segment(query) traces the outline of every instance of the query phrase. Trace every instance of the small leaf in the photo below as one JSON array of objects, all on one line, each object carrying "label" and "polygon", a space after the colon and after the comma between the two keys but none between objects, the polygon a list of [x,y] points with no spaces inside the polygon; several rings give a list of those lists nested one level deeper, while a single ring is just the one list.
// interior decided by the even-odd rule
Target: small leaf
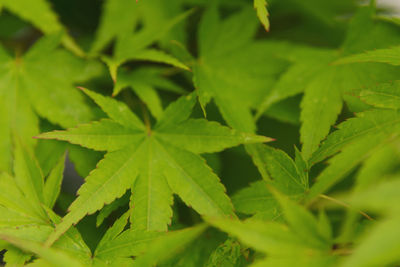
[{"label": "small leaf", "polygon": [[[162,263],[166,260],[170,258],[184,249],[206,229],[205,225],[201,225],[177,231],[169,232],[154,241],[151,246],[144,255],[137,257],[134,262],[133,266],[148,267],[158,265]],[[164,249],[168,247],[168,250]]]},{"label": "small leaf", "polygon": [[56,202],[61,190],[61,185],[63,177],[65,158],[65,153],[60,159],[57,164],[51,171],[48,177],[45,182],[44,187],[43,193],[44,195],[44,203],[47,207],[52,208]]},{"label": "small leaf", "polygon": [[4,235],[0,235],[0,238],[26,251],[34,253],[38,255],[45,260],[50,263],[57,266],[63,266],[67,267],[72,266],[84,266],[80,262],[68,255],[61,251],[54,248],[48,248],[43,246],[39,243],[31,241],[25,240],[10,236]]},{"label": "small leaf", "polygon": [[266,0],[254,0],[254,8],[256,9],[257,15],[264,27],[266,31],[269,31],[270,25],[268,17],[269,15],[267,8],[267,4]]}]

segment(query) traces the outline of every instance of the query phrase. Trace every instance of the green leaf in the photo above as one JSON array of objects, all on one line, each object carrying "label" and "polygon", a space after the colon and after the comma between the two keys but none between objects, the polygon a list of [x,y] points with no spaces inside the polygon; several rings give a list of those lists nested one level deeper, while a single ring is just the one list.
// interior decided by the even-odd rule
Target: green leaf
[{"label": "green leaf", "polygon": [[335,62],[337,64],[344,64],[364,62],[374,62],[385,63],[397,66],[400,65],[400,47],[394,47],[392,48],[380,49],[364,52],[366,53],[357,54],[346,57],[340,59]]},{"label": "green leaf", "polygon": [[246,214],[266,213],[267,212],[276,213],[278,205],[275,199],[268,189],[267,185],[265,181],[257,181],[242,189],[233,195],[232,200],[236,211]]},{"label": "green leaf", "polygon": [[220,183],[219,179],[206,164],[204,160],[200,156],[172,146],[167,143],[161,141],[158,149],[162,154],[165,160],[164,174],[172,190],[179,195],[186,204],[192,207],[201,214],[216,216],[234,216],[232,204],[228,196],[226,195],[224,186]]},{"label": "green leaf", "polygon": [[[153,242],[151,246],[144,255],[137,257],[134,262],[133,266],[152,266],[160,264],[173,256],[188,246],[194,240],[206,229],[206,225],[201,225],[177,231],[169,232],[165,234]],[[164,248],[168,248],[167,250]]]},{"label": "green leaf", "polygon": [[154,232],[135,230],[127,230],[122,233],[113,239],[104,244],[96,250],[95,257],[105,260],[109,262],[113,262],[116,257],[127,257],[138,256],[143,255],[144,252],[149,250],[153,243],[161,234],[158,232]]},{"label": "green leaf", "polygon": [[[64,29],[63,25],[60,22],[57,15],[51,8],[50,4],[45,0],[34,0],[36,1],[22,0],[17,1],[9,0],[0,0],[0,6],[3,6],[23,19],[28,21],[36,27],[46,34],[51,34],[55,32],[59,32]],[[64,33],[63,41],[64,45],[73,52],[78,55],[82,56],[84,53],[71,37]]]},{"label": "green leaf", "polygon": [[389,130],[395,133],[400,130],[400,116],[398,111],[390,110],[372,110],[361,113],[358,113],[356,118],[352,118],[342,123],[337,126],[338,130],[329,135],[327,139],[313,155],[309,162],[312,165],[323,160],[328,157],[333,155],[339,151],[348,144],[357,139],[370,134],[383,133]]},{"label": "green leaf", "polygon": [[197,154],[218,152],[227,148],[241,144],[247,144],[265,142],[271,141],[272,139],[252,134],[245,134],[221,125],[216,122],[212,122],[202,119],[190,119],[186,121],[169,128],[164,128],[157,133],[157,137],[158,137],[167,142]]},{"label": "green leaf", "polygon": [[129,59],[136,60],[150,61],[167,64],[186,70],[190,70],[189,67],[184,64],[177,59],[170,55],[162,51],[154,49],[144,49],[139,51],[133,56]]},{"label": "green leaf", "polygon": [[133,113],[125,103],[116,100],[96,93],[84,88],[79,88],[87,95],[96,102],[109,117],[116,122],[124,126],[126,126],[134,130],[140,131],[145,129],[143,122]]},{"label": "green leaf", "polygon": [[[269,42],[257,41],[253,40],[258,24],[252,10],[246,8],[221,21],[219,17],[216,5],[212,5],[204,15],[198,31],[199,55],[198,61],[194,68],[194,81],[200,103],[204,107],[213,98],[223,117],[231,127],[242,131],[255,132],[254,122],[250,111],[251,107],[256,106],[264,96],[267,88],[273,84],[275,75],[285,67],[284,61],[276,58],[268,50]],[[240,23],[245,20],[248,23]]]},{"label": "green leaf", "polygon": [[[280,77],[277,82],[258,108],[256,118],[259,118],[271,105],[289,97],[296,95],[304,91],[308,85],[315,77],[315,76],[323,66],[333,59],[336,53],[332,50],[322,49],[307,47],[300,47],[298,48],[294,47],[292,53],[293,55],[289,55],[289,60],[292,56],[301,58],[296,60],[296,62],[287,69]],[[291,52],[285,51],[286,55]]]},{"label": "green leaf", "polygon": [[264,27],[266,31],[269,31],[270,25],[268,17],[269,15],[267,8],[267,4],[266,0],[254,0],[254,8],[256,9],[257,15]]},{"label": "green leaf", "polygon": [[335,68],[322,73],[311,82],[305,90],[305,94],[302,101],[301,108],[302,106],[301,117],[302,125],[300,129],[302,146],[302,153],[305,159],[308,160],[314,151],[318,148],[320,141],[328,135],[330,128],[330,126],[334,124],[342,108],[342,101],[340,93],[337,89],[336,72]]},{"label": "green leaf", "polygon": [[[11,134],[15,133],[23,139],[28,144],[35,144],[31,138],[39,132],[37,114],[53,123],[67,128],[79,123],[90,121],[93,117],[92,112],[84,102],[82,95],[72,85],[84,67],[83,62],[65,51],[56,49],[61,34],[52,34],[37,41],[26,54],[21,57],[13,58],[0,48],[1,60],[0,91],[0,110],[1,114],[0,123],[1,148],[5,151],[11,151]],[[11,156],[10,152],[0,155],[0,170],[10,171],[11,161]]]},{"label": "green leaf", "polygon": [[96,218],[96,226],[99,227],[109,215],[119,208],[129,203],[129,196],[130,196],[127,192],[126,194],[122,196],[123,197],[117,199],[108,205],[107,205],[102,209],[99,212]]},{"label": "green leaf", "polygon": [[255,220],[249,220],[242,222],[237,220],[221,219],[217,220],[213,219],[209,219],[208,222],[221,230],[229,233],[236,237],[245,244],[250,246],[262,252],[281,257],[287,257],[297,249],[297,253],[301,254],[301,249],[304,245],[298,237],[292,234],[286,226],[273,222],[263,222]]},{"label": "green leaf", "polygon": [[55,131],[41,134],[36,138],[47,139],[54,139],[67,141],[73,144],[84,144],[85,147],[99,151],[114,151],[119,150],[130,144],[137,142],[144,138],[143,132],[137,129],[133,129],[122,125],[109,119],[103,119],[99,121],[86,124],[82,124],[74,128],[71,128],[66,131]]},{"label": "green leaf", "polygon": [[87,214],[91,214],[100,209],[106,204],[110,203],[116,198],[121,197],[125,192],[133,183],[137,176],[138,172],[138,162],[136,162],[136,156],[139,156],[142,150],[140,144],[133,144],[123,149],[107,153],[103,160],[99,162],[98,167],[87,177],[84,185],[79,189],[78,193],[79,197],[73,202],[69,208],[69,212],[56,227],[56,231],[52,234],[46,242],[47,245],[54,243],[60,236],[71,227],[71,225],[76,223]]},{"label": "green leaf", "polygon": [[386,136],[379,133],[377,134],[366,135],[357,139],[343,148],[342,152],[337,155],[330,160],[330,165],[322,171],[322,172],[317,178],[306,197],[307,201],[311,201],[319,195],[324,193],[334,185],[344,178],[359,164],[364,160],[385,140]]},{"label": "green leaf", "polygon": [[10,236],[4,235],[0,235],[0,238],[22,249],[36,254],[50,263],[57,266],[83,266],[81,263],[72,257],[56,249],[52,248],[48,248],[43,246],[39,243],[31,241],[21,239]]},{"label": "green leaf", "polygon": [[44,199],[44,203],[47,207],[52,208],[56,202],[61,190],[61,185],[63,178],[64,167],[65,159],[65,153],[60,159],[57,164],[51,171],[45,182],[43,190]]},{"label": "green leaf", "polygon": [[282,208],[283,213],[286,219],[292,230],[306,242],[311,247],[322,249],[329,249],[331,244],[328,242],[331,240],[327,240],[325,235],[321,233],[318,222],[312,214],[302,206],[292,201],[285,196],[281,195],[280,193],[274,192],[274,196],[276,197],[280,204]]},{"label": "green leaf", "polygon": [[[182,97],[167,108],[153,129],[149,125],[145,129],[143,123],[124,104],[85,89],[83,90],[94,99],[112,119],[131,131],[143,132],[133,138],[127,136],[116,142],[109,142],[109,135],[104,135],[104,127],[94,123],[92,127],[85,125],[75,129],[44,134],[45,138],[61,139],[85,146],[99,148],[107,148],[108,152],[96,168],[86,179],[85,183],[78,192],[79,196],[71,205],[68,213],[56,227],[56,231],[49,238],[45,244],[50,245],[72,225],[76,223],[86,215],[95,212],[122,195],[130,186],[133,196],[131,205],[136,207],[132,213],[132,221],[135,229],[156,230],[166,230],[172,214],[170,207],[172,203],[172,194],[176,193],[185,202],[202,215],[223,216],[234,216],[231,202],[218,178],[206,164],[202,158],[190,151],[216,151],[247,142],[250,135],[234,132],[229,129],[216,124],[207,127],[218,133],[224,133],[224,135],[210,135],[204,143],[204,130],[196,124],[187,123],[196,99],[191,95]],[[176,142],[158,136],[168,129],[174,129],[181,126],[181,131],[189,133],[192,142],[203,144],[202,150],[197,146],[188,145],[184,138],[183,146],[179,148]],[[266,138],[254,136],[250,142],[263,142]],[[97,136],[97,129],[104,138],[92,139],[91,135]],[[109,149],[111,144],[120,146],[121,142],[125,142],[124,146],[118,147],[114,146]],[[113,127],[109,127],[108,132],[112,133]],[[232,143],[232,133],[236,137]],[[216,145],[217,141],[224,145]]]},{"label": "green leaf", "polygon": [[400,81],[396,81],[392,83],[382,84],[376,86],[361,90],[359,95],[361,100],[368,104],[376,107],[381,108],[400,109]]},{"label": "green leaf", "polygon": [[[400,221],[398,217],[394,219],[389,219],[382,222],[365,234],[361,242],[356,248],[354,252],[344,261],[343,266],[347,267],[354,266],[363,266],[390,265],[399,261],[400,257],[398,253],[400,246],[399,241],[400,233],[398,225]],[[382,199],[382,194],[379,198]]]},{"label": "green leaf", "polygon": [[43,194],[44,188],[44,179],[38,163],[31,152],[27,148],[23,146],[19,140],[16,140],[16,145],[14,153],[15,157],[14,164],[15,182],[22,192],[27,199],[31,200],[34,205],[36,212],[43,215],[43,211],[41,207],[41,203],[44,203],[44,198]]},{"label": "green leaf", "polygon": [[263,157],[265,157],[266,167],[272,179],[271,183],[278,189],[282,192],[286,194],[291,196],[296,197],[296,195],[301,194],[307,189],[305,184],[299,172],[295,163],[286,153],[281,150],[275,149],[271,147],[267,146],[263,146]]},{"label": "green leaf", "polygon": [[351,201],[354,204],[359,207],[366,208],[381,213],[387,213],[391,212],[396,215],[400,207],[390,204],[398,202],[399,197],[396,192],[400,187],[400,180],[396,177],[387,181],[378,183],[374,186],[370,186],[352,196]]},{"label": "green leaf", "polygon": [[99,28],[97,29],[95,41],[93,43],[91,49],[92,54],[100,52],[107,45],[116,37],[119,37],[131,32],[136,24],[138,19],[137,15],[138,11],[137,6],[139,5],[136,2],[127,0],[123,0],[119,1],[105,1],[103,4],[103,10],[100,22]]},{"label": "green leaf", "polygon": [[229,266],[238,266],[241,262],[243,256],[241,251],[242,249],[240,244],[236,241],[231,239],[227,239],[225,242],[218,247],[216,249],[210,256],[209,260],[206,266],[206,267]]},{"label": "green leaf", "polygon": [[134,34],[135,35],[129,34],[121,35],[116,44],[115,48],[115,52],[112,59],[107,60],[107,64],[111,67],[111,75],[114,81],[116,80],[117,68],[122,64],[130,60],[148,60],[153,62],[170,64],[183,69],[188,70],[188,67],[177,59],[159,50],[153,49],[147,49],[148,46],[158,41],[170,31],[175,25],[179,23],[191,14],[193,10],[190,10],[173,17],[162,23],[155,28],[151,27],[146,28]]},{"label": "green leaf", "polygon": [[171,206],[173,202],[171,186],[167,181],[163,173],[163,169],[159,162],[166,160],[156,141],[151,139],[145,141],[143,145],[145,150],[138,158],[140,175],[136,180],[132,187],[131,205],[136,206],[133,210],[131,219],[134,229],[147,230],[160,230],[164,231],[168,230],[167,225],[171,223],[172,211]]},{"label": "green leaf", "polygon": [[160,233],[154,232],[150,232],[134,230],[129,230],[123,231],[128,221],[130,214],[130,210],[121,216],[107,231],[103,237],[98,245],[94,254],[96,258],[102,259],[104,261],[111,263],[115,261],[115,258],[129,257],[141,255],[158,236],[160,236]]}]

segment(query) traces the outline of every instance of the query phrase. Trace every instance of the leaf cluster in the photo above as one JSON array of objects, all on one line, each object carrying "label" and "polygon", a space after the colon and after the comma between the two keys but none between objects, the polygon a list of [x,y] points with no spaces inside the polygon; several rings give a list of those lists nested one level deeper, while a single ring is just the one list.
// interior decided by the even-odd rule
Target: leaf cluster
[{"label": "leaf cluster", "polygon": [[258,0],[216,1],[194,0],[106,0],[101,3],[59,0],[0,0],[0,227],[0,260],[9,266],[322,266],[397,266],[400,262],[400,194],[400,19],[392,16],[374,1],[365,4],[355,0]]}]

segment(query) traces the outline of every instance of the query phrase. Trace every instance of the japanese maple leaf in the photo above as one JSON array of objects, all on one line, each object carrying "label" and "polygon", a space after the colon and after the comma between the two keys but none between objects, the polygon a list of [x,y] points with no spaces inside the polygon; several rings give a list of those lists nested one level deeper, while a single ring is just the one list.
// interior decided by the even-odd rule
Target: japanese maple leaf
[{"label": "japanese maple leaf", "polygon": [[57,227],[55,232],[49,237],[47,244],[51,244],[73,224],[78,222],[83,217],[100,209],[106,204],[123,195],[127,189],[131,188],[132,194],[131,200],[134,207],[132,214],[133,227],[137,229],[154,230],[166,230],[172,214],[171,206],[174,192],[188,205],[194,208],[198,213],[216,216],[235,216],[233,211],[231,202],[218,178],[198,154],[217,152],[229,147],[247,143],[266,142],[268,138],[254,135],[241,133],[214,122],[210,122],[203,119],[188,119],[196,100],[193,95],[182,97],[168,107],[152,129],[148,123],[144,124],[125,104],[85,89],[83,89],[108,115],[112,119],[105,119],[89,124],[84,124],[66,131],[57,131],[41,134],[39,138],[63,140],[89,148],[108,152],[95,169],[86,179],[85,183],[78,191],[79,196],[71,205],[68,213]]},{"label": "japanese maple leaf", "polygon": [[301,120],[300,139],[302,143],[302,153],[305,159],[309,160],[330,131],[330,127],[335,123],[345,100],[351,109],[360,101],[351,97],[349,92],[380,83],[391,81],[398,78],[399,68],[377,63],[365,63],[350,65],[341,65],[333,64],[339,59],[365,50],[379,48],[388,44],[398,44],[400,40],[391,27],[382,23],[375,23],[374,18],[374,10],[370,7],[362,7],[350,22],[349,30],[340,50],[313,48],[301,48],[288,52],[289,58],[295,62],[281,77],[274,88],[264,101],[258,111],[258,115],[262,114],[266,109],[276,102],[304,91],[304,95],[301,105]]},{"label": "japanese maple leaf", "polygon": [[276,80],[279,73],[283,71],[286,66],[286,61],[277,58],[269,51],[270,43],[253,39],[260,25],[251,7],[245,8],[241,11],[232,15],[223,21],[219,17],[217,5],[213,2],[204,15],[198,31],[198,38],[199,56],[194,68],[194,82],[199,96],[199,100],[203,107],[213,98],[222,115],[229,125],[236,129],[248,132],[254,132],[256,127],[250,109],[257,106]]},{"label": "japanese maple leaf", "polygon": [[66,127],[70,127],[78,123],[92,120],[92,114],[89,107],[85,105],[82,95],[73,88],[73,82],[79,78],[83,69],[82,62],[65,51],[56,49],[61,39],[61,33],[41,38],[23,57],[12,57],[0,46],[0,54],[0,147],[3,152],[0,156],[0,170],[11,172],[11,158],[12,144],[11,135],[16,134],[24,140],[34,141],[31,137],[37,135],[39,131],[39,115],[53,123]]},{"label": "japanese maple leaf", "polygon": [[[28,147],[24,145],[16,138],[14,142],[13,176],[5,172],[0,173],[0,239],[6,236],[8,240],[13,240],[17,238],[22,238],[27,241],[43,243],[54,230],[54,222],[59,220],[58,216],[53,213],[52,209],[56,201],[61,190],[61,183],[63,175],[65,155],[61,157],[46,179],[45,179],[35,157]],[[54,248],[61,249],[74,255],[74,258],[79,260],[90,259],[91,250],[87,247],[77,229],[72,228],[54,244]],[[0,243],[0,249],[6,249],[7,251],[4,258],[8,265],[22,265],[31,258],[32,254],[23,252],[10,245],[4,247]]]}]

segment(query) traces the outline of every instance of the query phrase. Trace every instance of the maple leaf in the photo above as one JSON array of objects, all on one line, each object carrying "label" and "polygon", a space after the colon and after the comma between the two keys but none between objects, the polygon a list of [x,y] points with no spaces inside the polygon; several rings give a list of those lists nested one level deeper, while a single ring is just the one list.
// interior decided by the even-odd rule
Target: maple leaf
[{"label": "maple leaf", "polygon": [[331,230],[329,223],[323,215],[319,217],[325,219],[319,220],[303,207],[293,202],[277,192],[273,191],[273,194],[281,207],[287,224],[270,221],[262,221],[258,219],[249,219],[243,222],[236,219],[225,219],[205,218],[210,224],[236,237],[246,245],[253,247],[255,250],[267,254],[268,256],[255,262],[254,266],[275,266],[280,265],[285,266],[295,264],[301,266],[333,266],[333,261],[335,258],[330,255],[330,248],[333,241],[330,234]]},{"label": "maple leaf", "polygon": [[[103,56],[103,61],[108,65],[112,79],[117,82],[117,70],[119,66],[128,61],[139,60],[168,64],[182,69],[189,70],[187,66],[171,55],[159,49],[152,48],[148,48],[149,44],[160,43],[164,37],[170,35],[170,30],[189,15],[192,11],[183,12],[179,2],[166,4],[165,1],[156,0],[144,1],[139,3],[134,1],[119,0],[117,1],[106,1],[103,10],[104,13],[93,44],[90,53],[95,55],[102,51],[111,40],[116,39],[116,43],[112,57]],[[142,22],[143,28],[137,32],[135,28]],[[165,6],[165,8],[160,8],[160,6]],[[136,33],[132,34],[133,30]]]},{"label": "maple leaf", "polygon": [[48,34],[52,34],[63,31],[62,41],[65,47],[77,55],[82,56],[85,54],[81,49],[69,35],[65,33],[65,28],[60,22],[56,13],[52,9],[48,1],[46,0],[36,0],[32,1],[28,0],[20,0],[16,1],[12,0],[0,0],[0,6],[2,6],[21,17],[21,18],[30,22],[36,27],[40,29],[43,33]]},{"label": "maple leaf", "polygon": [[[0,239],[6,239],[7,243],[16,244],[20,244],[21,238],[33,246],[39,243],[44,242],[50,233],[54,231],[53,222],[59,218],[51,212],[60,191],[63,174],[65,156],[61,157],[57,164],[51,171],[45,181],[36,159],[30,149],[17,140],[15,142],[14,177],[4,172],[0,174]],[[90,250],[83,241],[82,238],[75,228],[71,228],[67,233],[54,244],[55,248],[65,251],[79,260],[90,258]],[[23,264],[31,258],[31,253],[26,254],[7,245],[6,261],[10,264]],[[31,251],[36,249],[27,249]]]},{"label": "maple leaf", "polygon": [[119,73],[118,79],[114,86],[113,92],[113,96],[117,95],[121,91],[125,88],[131,88],[146,105],[151,113],[155,118],[159,118],[163,112],[162,102],[155,88],[167,91],[181,94],[185,92],[182,88],[169,80],[162,76],[163,68],[146,67],[148,68],[141,68],[137,70],[131,72],[123,71]]},{"label": "maple leaf", "polygon": [[89,148],[108,152],[95,170],[86,178],[86,182],[78,191],[79,197],[70,205],[70,211],[63,219],[62,223],[57,226],[57,230],[49,239],[47,244],[51,244],[73,224],[78,222],[82,217],[101,209],[104,205],[123,195],[128,188],[132,187],[132,200],[134,207],[132,214],[135,229],[156,230],[166,230],[172,214],[171,206],[173,193],[177,193],[186,204],[191,206],[201,214],[220,216],[234,216],[231,203],[217,177],[198,154],[215,152],[241,144],[263,142],[270,140],[265,137],[240,133],[218,124],[201,119],[188,119],[195,102],[193,95],[185,96],[173,103],[165,110],[153,129],[146,125],[122,103],[87,90],[83,89],[108,115],[112,120],[106,119],[90,124],[84,124],[66,131],[58,131],[41,134],[39,138],[63,140]]},{"label": "maple leaf", "polygon": [[306,196],[306,201],[312,201],[320,194],[325,192],[341,180],[363,161],[380,148],[382,144],[394,142],[396,141],[400,132],[400,118],[398,110],[373,109],[368,111],[357,114],[357,118],[352,118],[338,125],[339,129],[328,136],[326,140],[316,152],[312,156],[310,160],[310,164],[314,164],[330,156],[336,155],[329,160],[330,165],[320,173],[310,191]]},{"label": "maple leaf", "polygon": [[70,127],[80,122],[90,121],[94,115],[84,101],[82,95],[73,88],[73,82],[81,77],[81,72],[84,68],[82,62],[65,51],[56,49],[62,34],[54,34],[42,38],[22,57],[13,58],[0,46],[1,70],[0,78],[1,82],[0,91],[0,132],[0,146],[4,152],[0,157],[0,170],[10,171],[12,144],[11,135],[16,134],[24,140],[28,140],[32,145],[34,142],[31,137],[37,135],[39,131],[39,119],[36,113],[53,123],[66,127]]},{"label": "maple leaf", "polygon": [[[269,86],[273,84],[277,75],[286,66],[284,61],[272,56],[268,51],[268,42],[260,41],[254,41],[253,38],[259,25],[250,7],[246,8],[221,22],[216,4],[212,4],[205,13],[198,30],[199,56],[198,61],[194,68],[194,81],[202,108],[213,98],[222,115],[229,125],[239,130],[250,132],[255,132],[255,126],[250,109],[258,104]],[[246,24],[240,23],[247,20]]]},{"label": "maple leaf", "polygon": [[[376,48],[388,43],[399,43],[400,39],[389,33],[392,29],[380,24],[375,24],[373,20],[373,8],[365,7],[360,9],[351,22],[347,36],[340,51],[324,49],[325,50],[299,47],[286,55],[295,62],[277,83],[274,89],[266,98],[258,111],[258,117],[274,103],[293,95],[304,92],[301,108],[301,117],[302,125],[300,130],[303,156],[307,160],[311,157],[312,153],[318,149],[320,143],[328,134],[332,125],[336,122],[338,115],[342,109],[343,101],[349,100],[347,93],[361,88],[370,86],[380,82],[387,82],[397,78],[398,68],[376,63],[368,63],[349,65],[343,65],[331,64],[340,58],[370,48]],[[367,38],[364,33],[367,31],[371,32]],[[377,36],[372,38],[371,34]]]},{"label": "maple leaf", "polygon": [[269,31],[270,23],[268,18],[269,14],[267,8],[267,2],[264,0],[254,0],[254,8],[256,9],[257,15],[258,16],[266,31]]}]

